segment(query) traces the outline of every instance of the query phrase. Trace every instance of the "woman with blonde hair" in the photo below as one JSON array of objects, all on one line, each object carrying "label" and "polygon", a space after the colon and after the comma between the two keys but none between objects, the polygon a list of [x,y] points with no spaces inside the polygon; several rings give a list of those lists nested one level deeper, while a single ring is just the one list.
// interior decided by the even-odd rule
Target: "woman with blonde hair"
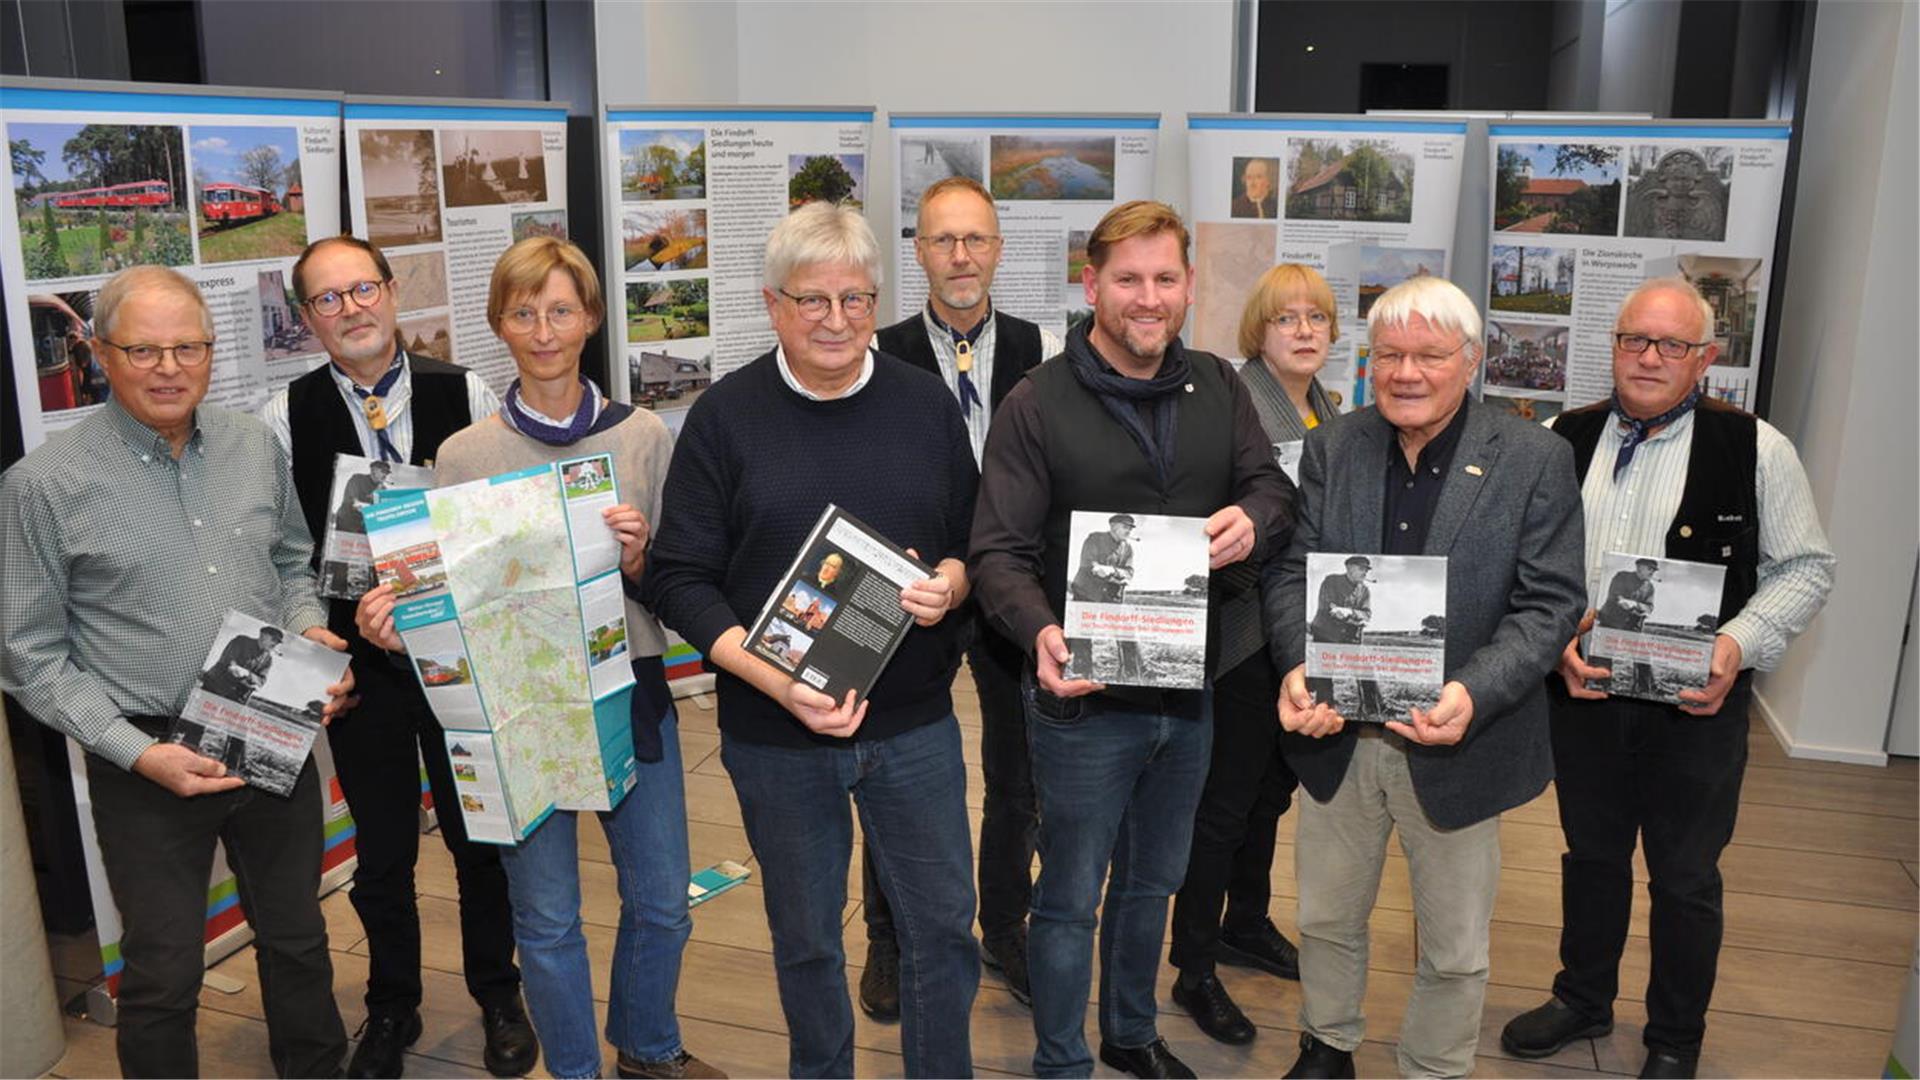
[{"label": "woman with blonde hair", "polygon": [[1332,419],[1338,413],[1338,401],[1324,389],[1317,376],[1326,363],[1330,346],[1340,338],[1334,299],[1329,285],[1317,271],[1299,263],[1272,266],[1258,281],[1242,314],[1238,344],[1247,361],[1241,370],[1270,439],[1277,444],[1303,438],[1306,431]]},{"label": "woman with blonde hair", "polygon": [[[1274,710],[1279,680],[1265,645],[1257,567],[1240,564],[1221,571],[1226,597],[1220,608],[1220,673],[1214,683],[1215,734],[1210,769],[1197,811],[1187,874],[1173,907],[1170,963],[1180,971],[1172,996],[1208,1036],[1230,1045],[1250,1042],[1257,1032],[1214,973],[1216,962],[1256,968],[1282,978],[1298,979],[1298,951],[1269,918],[1270,876],[1279,817],[1288,809],[1297,780],[1280,752]],[[1260,277],[1243,311],[1238,344],[1246,360],[1240,371],[1271,443],[1298,445],[1308,430],[1334,419],[1339,407],[1317,378],[1339,333],[1333,295],[1323,276],[1309,267],[1292,263],[1273,266]]]},{"label": "woman with blonde hair", "polygon": [[[657,618],[639,601],[649,542],[671,453],[671,435],[655,414],[609,400],[581,372],[581,349],[605,316],[600,282],[580,249],[554,237],[529,237],[508,248],[494,268],[487,305],[488,324],[506,345],[518,370],[500,412],[453,435],[440,446],[435,480],[440,487],[593,454],[610,454],[621,503],[602,512],[620,546],[626,622],[634,676],[631,719],[637,762],[635,785],[615,809],[597,814],[611,851],[621,902],[611,973],[606,1039],[618,1050],[617,1071],[621,1077],[715,1077],[723,1075],[684,1050],[674,1007],[682,953],[691,930],[687,901],[689,855],[677,717],[663,667],[664,635]],[[518,845],[503,850],[525,995],[551,1076],[599,1077],[602,1064],[589,960],[582,930],[576,811],[557,811]],[[359,622],[364,636],[393,650],[402,647],[392,628],[392,593],[385,585],[362,599]]]}]

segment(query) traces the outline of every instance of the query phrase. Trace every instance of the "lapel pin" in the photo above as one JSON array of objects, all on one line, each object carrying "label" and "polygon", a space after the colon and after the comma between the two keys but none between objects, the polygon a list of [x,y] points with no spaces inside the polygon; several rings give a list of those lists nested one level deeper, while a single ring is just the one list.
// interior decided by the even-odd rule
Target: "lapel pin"
[{"label": "lapel pin", "polygon": [[1691,538],[1693,531],[1690,525],[1682,525],[1679,530],[1679,533],[1682,538]]},{"label": "lapel pin", "polygon": [[1193,384],[1189,383],[1190,384],[1185,384],[1184,388],[1185,392],[1190,393],[1196,392]]},{"label": "lapel pin", "polygon": [[1468,474],[1474,476],[1479,477],[1484,475],[1484,470],[1479,466],[1475,464],[1469,464],[1464,467],[1464,471]]}]

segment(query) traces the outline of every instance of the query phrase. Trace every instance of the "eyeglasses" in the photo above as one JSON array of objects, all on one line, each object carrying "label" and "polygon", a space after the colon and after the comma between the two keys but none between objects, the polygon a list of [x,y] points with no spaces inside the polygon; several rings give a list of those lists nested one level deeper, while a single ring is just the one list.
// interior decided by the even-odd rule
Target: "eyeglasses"
[{"label": "eyeglasses", "polygon": [[1616,347],[1629,354],[1642,355],[1651,347],[1657,348],[1659,356],[1668,360],[1681,360],[1697,349],[1705,347],[1711,342],[1690,342],[1674,338],[1653,338],[1643,334],[1616,332],[1613,336]]},{"label": "eyeglasses", "polygon": [[[1300,324],[1303,317],[1293,312],[1285,312],[1267,319],[1269,324],[1283,331],[1294,331]],[[1332,321],[1323,311],[1315,310],[1304,316],[1305,323],[1312,329],[1318,331],[1327,329]]]},{"label": "eyeglasses", "polygon": [[1443,366],[1455,355],[1468,345],[1468,341],[1464,341],[1444,353],[1406,353],[1389,351],[1372,353],[1370,361],[1376,369],[1394,369],[1404,362],[1415,364],[1423,370],[1434,370]]},{"label": "eyeglasses", "polygon": [[[794,302],[802,317],[810,321],[821,321],[827,318],[835,302],[835,298],[826,295],[816,294],[797,296],[781,288],[781,295]],[[838,298],[839,308],[848,319],[864,319],[873,314],[877,303],[877,291],[849,292]]]},{"label": "eyeglasses", "polygon": [[580,322],[583,314],[582,309],[564,304],[554,306],[543,314],[525,306],[506,311],[501,317],[501,323],[507,329],[518,334],[533,333],[542,317],[554,332],[563,332],[571,329]]},{"label": "eyeglasses", "polygon": [[922,236],[918,239],[940,254],[946,255],[951,253],[957,243],[962,244],[969,253],[975,255],[984,255],[990,252],[1000,244],[1002,237],[998,235],[974,234],[959,236],[947,234],[932,236]]},{"label": "eyeglasses", "polygon": [[345,309],[347,297],[351,297],[356,306],[363,309],[372,307],[379,300],[385,281],[366,280],[355,283],[344,290],[327,290],[305,300],[304,305],[314,314],[329,318],[339,315]]},{"label": "eyeglasses", "polygon": [[151,344],[123,345],[100,338],[101,343],[122,351],[131,366],[137,369],[151,369],[158,365],[165,354],[171,354],[176,364],[183,368],[199,367],[210,359],[214,342],[210,340],[182,342],[171,346],[162,346]]}]

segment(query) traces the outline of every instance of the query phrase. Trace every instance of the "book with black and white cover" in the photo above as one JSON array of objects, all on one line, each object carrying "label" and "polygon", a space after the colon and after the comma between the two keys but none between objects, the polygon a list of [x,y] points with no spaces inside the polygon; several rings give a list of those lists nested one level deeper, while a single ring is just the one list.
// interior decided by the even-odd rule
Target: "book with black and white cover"
[{"label": "book with black and white cover", "polygon": [[1071,656],[1062,673],[1069,679],[1089,679],[1106,685],[1190,689],[1204,687],[1209,604],[1209,542],[1202,517],[1074,511],[1069,522],[1069,568],[1063,628]]},{"label": "book with black and white cover", "polygon": [[900,591],[911,583],[932,577],[931,568],[832,503],[813,527],[796,557],[748,631],[747,646],[750,652],[804,683],[842,702],[850,689],[863,701],[914,622],[900,605]]},{"label": "book with black and white cover", "polygon": [[327,598],[357,599],[377,584],[362,512],[385,497],[433,488],[434,474],[431,468],[337,453],[327,512],[318,579],[318,594]]},{"label": "book with black and white cover", "polygon": [[1726,572],[1720,565],[1610,551],[1603,558],[1600,595],[1592,598],[1596,621],[1585,642],[1588,664],[1609,669],[1611,678],[1590,685],[1611,695],[1677,703],[1679,690],[1704,688],[1709,680]]},{"label": "book with black and white cover", "polygon": [[1447,557],[1340,553],[1309,553],[1307,557],[1307,682],[1316,702],[1331,703],[1344,720],[1364,722],[1409,721],[1411,708],[1429,709],[1437,705],[1445,679],[1445,656]]},{"label": "book with black and white cover", "polygon": [[327,688],[342,681],[350,656],[238,611],[228,612],[208,654],[181,716],[170,726],[168,739],[224,763],[230,775],[239,776],[250,785],[284,796],[291,794],[322,723],[322,712],[328,700]]}]

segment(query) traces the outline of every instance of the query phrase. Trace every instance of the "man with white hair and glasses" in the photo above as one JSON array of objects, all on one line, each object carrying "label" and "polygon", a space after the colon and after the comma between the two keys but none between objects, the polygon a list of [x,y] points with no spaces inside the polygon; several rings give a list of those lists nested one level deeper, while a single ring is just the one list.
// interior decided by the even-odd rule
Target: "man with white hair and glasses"
[{"label": "man with white hair and glasses", "polygon": [[[337,1076],[346,1047],[318,894],[323,843],[322,797],[316,766],[306,759],[289,798],[248,787],[218,761],[166,740],[229,610],[238,610],[338,650],[347,644],[328,630],[309,562],[312,545],[282,452],[265,426],[250,416],[202,405],[214,361],[214,322],[196,283],[173,269],[139,265],[112,276],[97,294],[94,343],[113,390],[109,402],[7,470],[0,491],[0,685],[36,717],[82,746],[101,861],[123,925],[116,1042],[121,1073],[129,1077],[198,1076],[196,1013],[204,966],[206,899],[217,841],[222,843],[254,935],[272,1068],[280,1076]],[[350,707],[351,669],[323,709],[328,721]]]},{"label": "man with white hair and glasses", "polygon": [[[1679,692],[1680,703],[1612,698],[1589,682],[1611,676],[1604,660],[1583,661],[1576,637],[1565,640],[1556,675],[1548,679],[1558,807],[1568,850],[1563,857],[1561,963],[1549,1001],[1508,1022],[1501,1037],[1506,1051],[1525,1058],[1549,1057],[1575,1040],[1610,1033],[1630,913],[1636,837],[1643,848],[1649,876],[1651,972],[1646,992],[1645,1077],[1692,1077],[1697,1067],[1724,927],[1718,858],[1733,831],[1746,759],[1752,670],[1771,670],[1826,602],[1836,562],[1816,514],[1807,477],[1791,443],[1774,426],[1703,393],[1699,382],[1718,355],[1712,307],[1683,277],[1643,282],[1622,304],[1613,338],[1614,392],[1608,401],[1561,414],[1551,426],[1573,446],[1589,526],[1585,552],[1587,594],[1603,603],[1611,590],[1601,581],[1609,552],[1710,563],[1726,568],[1709,678],[1704,688]],[[1589,609],[1580,630],[1588,629],[1597,616]]]},{"label": "man with white hair and glasses", "polygon": [[[1264,571],[1263,588],[1272,649],[1283,678],[1278,705],[1284,753],[1310,797],[1301,800],[1295,845],[1302,1008],[1301,1053],[1288,1076],[1351,1077],[1363,1027],[1369,924],[1391,833],[1398,831],[1411,879],[1420,953],[1396,1054],[1403,1075],[1464,1076],[1472,1069],[1489,967],[1489,927],[1499,874],[1499,814],[1539,795],[1552,775],[1544,682],[1585,608],[1581,506],[1569,448],[1547,430],[1468,399],[1467,391],[1483,352],[1481,316],[1464,293],[1442,278],[1418,277],[1386,291],[1369,311],[1370,364],[1375,404],[1308,432],[1300,468],[1301,509],[1290,547]],[[1311,553],[1447,557],[1444,683],[1436,704],[1375,725],[1340,715],[1330,701],[1316,700],[1305,679],[1307,555]]]},{"label": "man with white hair and glasses", "polygon": [[[964,562],[978,472],[960,408],[939,377],[872,349],[881,251],[862,215],[848,207],[813,202],[776,225],[767,241],[762,296],[777,339],[776,347],[715,383],[690,409],[667,477],[649,574],[658,614],[716,667],[721,751],[761,875],[794,1076],[851,1076],[854,1021],[845,974],[842,918],[853,838],[851,796],[877,877],[893,907],[900,944],[902,1048],[908,1076],[970,1076],[969,1016],[980,966],[973,936],[974,895],[961,742],[950,693],[959,658],[958,619],[947,617],[969,592]],[[832,503],[934,567],[934,574],[899,591],[899,605],[915,623],[865,699],[830,697],[749,652],[744,632],[804,545],[815,520]]]}]

